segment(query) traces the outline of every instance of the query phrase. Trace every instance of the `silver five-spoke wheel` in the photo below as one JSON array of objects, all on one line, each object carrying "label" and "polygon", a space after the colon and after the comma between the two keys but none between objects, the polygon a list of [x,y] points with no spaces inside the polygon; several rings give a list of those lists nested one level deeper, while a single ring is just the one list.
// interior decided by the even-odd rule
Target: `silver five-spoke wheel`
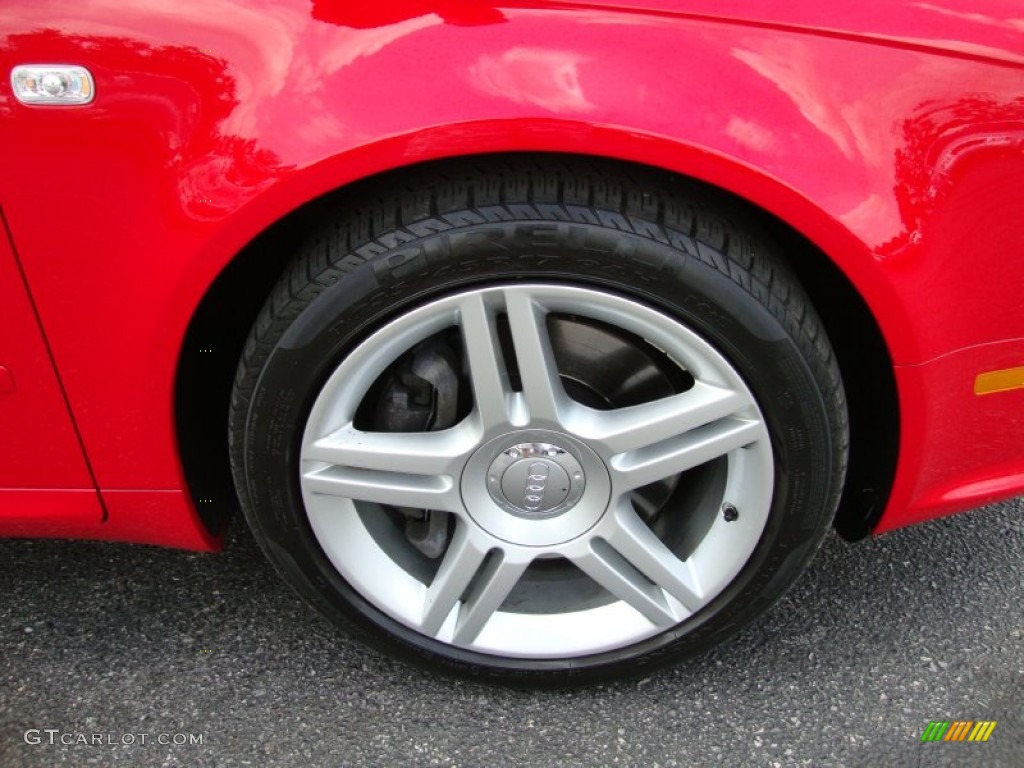
[{"label": "silver five-spoke wheel", "polygon": [[[300,457],[302,495],[312,529],[331,563],[362,596],[387,615],[432,639],[481,652],[521,658],[562,658],[591,654],[635,643],[680,623],[709,603],[736,577],[756,547],[767,521],[773,488],[773,456],[766,426],[752,393],[729,361],[695,332],[661,312],[612,293],[558,284],[514,284],[463,291],[413,309],[370,334],[334,370],[316,399],[305,428]],[[458,340],[456,372],[464,381],[464,412],[455,424],[431,431],[379,431],[360,423],[360,413],[388,370],[427,341],[453,332]],[[593,391],[571,360],[560,359],[558,340],[574,334],[605,342],[589,356],[595,376],[605,376],[624,346],[647,365],[623,369],[616,388],[630,390],[629,378],[659,376],[677,383],[667,394],[623,405],[575,399],[572,390]],[[395,522],[412,515],[440,530],[443,550],[431,562]]]}]

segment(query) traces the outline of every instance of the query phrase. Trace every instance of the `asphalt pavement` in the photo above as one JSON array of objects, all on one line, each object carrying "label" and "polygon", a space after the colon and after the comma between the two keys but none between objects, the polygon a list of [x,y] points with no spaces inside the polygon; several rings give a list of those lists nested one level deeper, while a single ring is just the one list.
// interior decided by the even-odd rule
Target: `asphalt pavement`
[{"label": "asphalt pavement", "polygon": [[[713,653],[642,681],[571,691],[523,691],[488,687],[421,672],[378,655],[340,634],[278,581],[241,524],[236,525],[224,554],[208,555],[108,543],[0,540],[0,767],[120,765],[157,766],[664,766],[1024,766],[1024,502],[1014,501],[850,545],[831,535],[808,572],[767,617]],[[997,721],[987,743],[920,742],[931,720]]]}]

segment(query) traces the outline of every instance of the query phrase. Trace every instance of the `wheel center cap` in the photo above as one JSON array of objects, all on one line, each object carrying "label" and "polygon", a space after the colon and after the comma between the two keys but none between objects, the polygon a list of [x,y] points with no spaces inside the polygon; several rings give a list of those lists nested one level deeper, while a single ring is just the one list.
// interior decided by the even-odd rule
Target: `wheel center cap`
[{"label": "wheel center cap", "polygon": [[586,486],[583,468],[574,456],[556,444],[543,442],[526,442],[511,446],[498,455],[489,465],[487,487],[492,499],[507,512],[529,519],[544,519],[554,517],[571,509],[582,496]]},{"label": "wheel center cap", "polygon": [[535,547],[554,547],[578,537],[594,526],[606,512],[610,498],[611,484],[607,469],[600,457],[586,445],[570,435],[547,430],[522,430],[498,436],[479,447],[465,464],[460,481],[463,502],[470,519],[490,536],[512,544]]}]

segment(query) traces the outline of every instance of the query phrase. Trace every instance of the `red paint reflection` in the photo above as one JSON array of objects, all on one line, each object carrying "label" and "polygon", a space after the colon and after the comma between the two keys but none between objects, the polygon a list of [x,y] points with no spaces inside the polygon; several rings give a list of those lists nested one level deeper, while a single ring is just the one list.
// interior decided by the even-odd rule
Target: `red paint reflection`
[{"label": "red paint reflection", "polygon": [[[986,190],[977,188],[979,179],[973,178],[987,170],[1000,169],[993,179],[994,184],[1011,177],[1005,171],[1007,162],[1021,162],[1024,149],[1024,96],[1003,104],[987,94],[962,98],[952,103],[924,103],[916,110],[914,116],[902,122],[898,127],[903,139],[895,154],[895,195],[905,229],[896,237],[878,247],[879,256],[895,256],[924,237],[924,222],[939,222],[945,217],[962,217],[973,208],[961,199],[966,188],[975,196]],[[974,229],[972,220],[957,222],[967,231]],[[990,187],[988,191],[997,194],[997,190]]]}]

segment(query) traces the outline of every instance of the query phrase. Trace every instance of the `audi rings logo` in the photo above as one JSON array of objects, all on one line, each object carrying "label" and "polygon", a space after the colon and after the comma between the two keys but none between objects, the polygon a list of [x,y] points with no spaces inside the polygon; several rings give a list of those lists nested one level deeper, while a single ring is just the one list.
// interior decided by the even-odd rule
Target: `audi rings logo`
[{"label": "audi rings logo", "polygon": [[550,469],[546,462],[538,461],[530,464],[521,507],[532,512],[540,510],[550,474]]},{"label": "audi rings logo", "polygon": [[582,496],[586,485],[582,467],[576,458],[559,445],[543,442],[522,442],[507,447],[492,460],[487,470],[487,488],[492,499],[506,512],[530,519],[543,519],[561,514],[571,508]]}]

